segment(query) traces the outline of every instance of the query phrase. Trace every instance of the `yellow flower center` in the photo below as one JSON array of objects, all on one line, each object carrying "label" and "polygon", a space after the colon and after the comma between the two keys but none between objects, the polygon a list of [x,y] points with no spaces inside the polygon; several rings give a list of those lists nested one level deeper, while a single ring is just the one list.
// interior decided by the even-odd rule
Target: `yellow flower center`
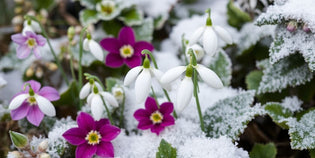
[{"label": "yellow flower center", "polygon": [[101,12],[109,15],[110,14],[114,11],[115,7],[115,3],[112,1],[103,1],[105,2],[101,3],[100,8],[101,8]]},{"label": "yellow flower center", "polygon": [[155,111],[155,112],[151,114],[150,119],[153,123],[153,124],[157,124],[162,122],[163,118],[163,116],[159,111]]},{"label": "yellow flower center", "polygon": [[29,38],[26,42],[28,46],[28,47],[32,48],[36,46],[37,44],[35,39],[33,38]]},{"label": "yellow flower center", "polygon": [[31,105],[33,105],[37,104],[35,97],[32,96],[28,98],[27,102]]},{"label": "yellow flower center", "polygon": [[95,145],[100,143],[100,139],[102,138],[98,131],[92,130],[87,134],[87,137],[86,135],[85,140],[87,140],[88,144],[91,145]]},{"label": "yellow flower center", "polygon": [[120,53],[121,57],[126,58],[132,57],[133,53],[134,55],[134,50],[132,46],[128,45],[125,45],[120,48]]},{"label": "yellow flower center", "polygon": [[114,97],[117,98],[122,97],[123,96],[123,92],[119,90],[117,90],[116,92],[115,90]]}]

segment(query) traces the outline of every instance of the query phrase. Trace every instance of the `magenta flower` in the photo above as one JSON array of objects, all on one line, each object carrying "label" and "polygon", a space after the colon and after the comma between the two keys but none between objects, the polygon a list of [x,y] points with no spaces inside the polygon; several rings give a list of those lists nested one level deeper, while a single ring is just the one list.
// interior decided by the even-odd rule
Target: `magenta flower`
[{"label": "magenta flower", "polygon": [[154,98],[150,97],[148,97],[145,103],[145,109],[140,109],[138,110],[134,113],[134,117],[139,121],[138,128],[142,130],[151,129],[151,132],[155,133],[158,135],[167,126],[174,125],[175,121],[172,115],[170,114],[172,113],[174,108],[172,103],[170,102],[166,102],[162,104],[161,105],[159,109]]},{"label": "magenta flower", "polygon": [[19,120],[25,117],[26,117],[29,122],[36,126],[39,126],[45,114],[49,116],[54,116],[56,115],[56,111],[53,105],[50,101],[54,101],[59,99],[61,97],[60,96],[57,90],[51,87],[47,86],[41,88],[41,84],[39,82],[32,80],[30,80],[24,84],[24,90],[16,95],[14,97],[11,101],[9,105],[9,109],[12,110],[11,113],[11,118],[14,120]]},{"label": "magenta flower", "polygon": [[16,49],[17,55],[17,56],[19,59],[23,59],[29,56],[29,55],[32,50],[36,58],[40,58],[40,53],[38,47],[39,46],[44,46],[46,42],[46,40],[43,36],[35,34],[35,33],[30,31],[26,31],[24,36],[22,33],[12,35],[11,38],[15,43],[19,45]]},{"label": "magenta flower", "polygon": [[101,157],[114,157],[114,149],[111,140],[117,137],[120,132],[120,129],[114,126],[110,125],[108,119],[102,119],[98,121],[94,121],[94,120],[88,113],[81,112],[77,118],[78,128],[72,128],[66,131],[62,136],[71,144],[77,146],[76,151],[75,158],[91,158],[95,154]]},{"label": "magenta flower", "polygon": [[100,43],[103,48],[109,52],[110,53],[106,56],[105,63],[106,65],[114,68],[122,66],[125,62],[128,67],[132,68],[141,65],[142,58],[141,57],[141,51],[145,49],[147,49],[151,51],[154,49],[153,45],[148,42],[144,41],[140,41],[136,42],[134,32],[131,27],[124,27],[120,30],[119,34],[118,39],[114,38],[107,38],[103,39]]}]

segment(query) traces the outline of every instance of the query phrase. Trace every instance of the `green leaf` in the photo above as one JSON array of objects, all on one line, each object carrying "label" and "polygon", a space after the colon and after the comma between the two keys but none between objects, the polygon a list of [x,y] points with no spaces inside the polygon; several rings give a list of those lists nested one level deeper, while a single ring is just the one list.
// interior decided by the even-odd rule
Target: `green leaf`
[{"label": "green leaf", "polygon": [[234,5],[233,0],[230,0],[228,4],[227,5],[228,22],[230,25],[239,29],[240,29],[243,24],[247,22],[251,21],[251,17],[245,12],[244,12],[238,8]]},{"label": "green leaf", "polygon": [[217,138],[223,135],[225,135],[233,139],[233,140],[237,140],[238,136],[243,133],[245,128],[246,128],[248,123],[257,115],[263,114],[266,112],[258,105],[251,107],[254,100],[255,91],[251,91],[240,92],[238,95],[221,100],[217,102],[211,107],[206,110],[204,116],[205,128],[205,132],[209,137],[213,138]]},{"label": "green leaf", "polygon": [[139,9],[138,11],[135,7],[131,7],[133,8],[123,10],[119,17],[117,18],[122,21],[127,25],[130,26],[136,25],[140,25],[142,23],[143,19],[143,14]]},{"label": "green leaf", "polygon": [[246,76],[245,81],[248,90],[258,90],[259,86],[260,83],[263,75],[263,72],[258,70],[253,70],[255,71],[252,71]]},{"label": "green leaf", "polygon": [[177,156],[177,152],[176,148],[172,147],[171,144],[170,144],[163,139],[162,139],[160,143],[160,146],[158,148],[158,152],[156,154],[156,158],[176,158]]},{"label": "green leaf", "polygon": [[285,119],[293,116],[293,113],[288,109],[284,108],[281,104],[282,103],[267,103],[264,107],[267,113],[272,119],[273,121],[281,127],[285,129],[287,129],[289,128],[286,123],[288,122]]},{"label": "green leaf", "polygon": [[103,29],[106,33],[114,36],[117,37],[120,30],[123,26],[123,25],[120,21],[113,19],[115,20],[107,21],[103,21],[102,24],[103,28],[102,26]]},{"label": "green leaf", "polygon": [[209,67],[212,70],[218,75],[222,82],[223,82],[224,86],[229,86],[231,82],[232,74],[232,66],[231,61],[228,55],[222,50],[223,51],[219,51],[213,58]]},{"label": "green leaf", "polygon": [[19,149],[25,148],[28,144],[28,140],[27,136],[24,135],[20,133],[12,131],[9,131],[10,137],[13,144],[16,148],[21,148]]},{"label": "green leaf", "polygon": [[315,111],[313,108],[312,110],[302,116],[300,120],[298,120],[294,118],[288,119],[289,133],[291,141],[290,144],[292,149],[304,150],[305,149],[315,149],[315,138],[314,134],[315,128]]},{"label": "green leaf", "polygon": [[277,151],[276,147],[274,143],[270,143],[263,145],[265,144],[260,144],[256,143],[250,153],[250,158],[275,158],[277,153]]},{"label": "green leaf", "polygon": [[315,158],[315,149],[311,149],[313,150],[309,150],[309,153],[311,158]]},{"label": "green leaf", "polygon": [[52,103],[56,106],[78,106],[79,104],[79,100],[80,102],[79,96],[78,98],[79,94],[78,83],[74,81],[72,82],[71,82],[67,90],[60,95],[60,99],[56,101],[55,101]]},{"label": "green leaf", "polygon": [[106,91],[111,92],[113,87],[117,84],[117,80],[119,80],[117,78],[109,77],[107,78],[106,79]]},{"label": "green leaf", "polygon": [[32,0],[32,4],[33,4],[36,10],[45,9],[49,10],[51,9],[56,5],[55,0]]},{"label": "green leaf", "polygon": [[86,9],[82,10],[79,14],[80,18],[80,22],[85,26],[88,26],[86,25],[97,23],[95,22],[99,21],[99,19],[97,15],[97,11],[93,10]]},{"label": "green leaf", "polygon": [[168,20],[166,16],[164,15],[159,15],[158,17],[154,18],[154,28],[158,30],[162,28],[167,20]]},{"label": "green leaf", "polygon": [[143,21],[143,23],[139,26],[134,26],[133,28],[135,32],[136,40],[139,41],[146,41],[150,42],[152,39],[154,28],[153,24],[153,20],[150,18],[148,18]]}]

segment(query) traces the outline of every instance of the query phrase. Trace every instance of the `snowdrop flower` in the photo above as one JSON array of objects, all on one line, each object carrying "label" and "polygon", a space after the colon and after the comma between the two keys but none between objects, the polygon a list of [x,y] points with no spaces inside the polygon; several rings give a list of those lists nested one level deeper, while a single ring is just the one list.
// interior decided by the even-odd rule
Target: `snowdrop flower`
[{"label": "snowdrop flower", "polygon": [[56,89],[55,89],[51,87],[45,87],[41,88],[41,84],[38,82],[32,80],[27,82],[24,85],[24,89],[22,92],[17,94],[11,101],[9,105],[9,109],[12,110],[11,113],[11,118],[14,120],[19,120],[27,116],[27,120],[31,123],[36,126],[39,126],[45,114],[49,116],[54,116],[56,115],[56,111],[53,105],[50,101],[54,101],[59,99],[60,98],[59,94]]},{"label": "snowdrop flower", "polygon": [[216,73],[211,70],[200,64],[196,64],[194,65],[190,64],[187,66],[179,66],[171,69],[166,72],[161,78],[160,82],[163,84],[168,84],[180,77],[183,72],[186,72],[184,78],[181,82],[177,91],[177,93],[175,107],[176,112],[179,113],[188,105],[192,97],[194,88],[192,77],[194,69],[196,70],[203,81],[210,86],[214,88],[222,88],[223,86],[222,82],[218,76],[217,77]]},{"label": "snowdrop flower", "polygon": [[122,87],[118,86],[114,86],[112,89],[112,93],[113,95],[119,103],[122,103],[124,98],[124,91]]},{"label": "snowdrop flower", "polygon": [[87,83],[81,88],[79,96],[81,100],[82,99],[83,99],[87,97],[93,90],[93,86],[95,85],[98,89],[102,89],[101,85],[93,80],[94,79],[90,79],[88,83]]},{"label": "snowdrop flower", "polygon": [[213,56],[216,52],[218,45],[218,39],[217,35],[224,41],[229,44],[232,44],[233,42],[231,35],[223,28],[219,26],[215,25],[212,25],[212,23],[210,15],[210,9],[209,9],[205,12],[208,12],[209,15],[207,19],[206,26],[199,27],[193,34],[190,40],[190,44],[192,45],[198,42],[199,39],[202,38],[202,41],[203,47],[207,54],[208,54],[211,56]]},{"label": "snowdrop flower", "polygon": [[[88,96],[87,101],[88,105],[91,106],[91,110],[92,114],[95,119],[96,120],[100,120],[105,110],[105,106],[108,104],[112,106],[113,107],[117,107],[119,106],[117,101],[113,95],[107,92],[101,91],[99,91],[99,89],[95,84],[93,87],[92,93]],[[102,98],[103,98],[106,104],[106,105],[104,105]]]},{"label": "snowdrop flower", "polygon": [[188,51],[190,49],[192,49],[196,57],[197,61],[199,61],[203,58],[204,54],[204,51],[202,47],[198,44],[194,44],[192,45],[188,45],[186,49],[186,54],[189,58],[190,54],[189,56]]},{"label": "snowdrop flower", "polygon": [[93,54],[95,58],[101,61],[103,61],[104,57],[103,52],[101,47],[96,41],[92,39],[90,34],[88,32],[86,40],[85,38],[83,42],[83,47],[85,51],[89,51]]},{"label": "snowdrop flower", "polygon": [[124,85],[126,86],[130,85],[134,80],[135,82],[135,88],[136,102],[139,103],[143,102],[147,97],[149,94],[150,89],[151,85],[151,81],[154,77],[158,79],[158,81],[163,74],[160,70],[150,67],[150,62],[147,56],[146,56],[142,66],[138,66],[133,68],[127,73],[125,78],[124,81]]},{"label": "snowdrop flower", "polygon": [[29,20],[25,20],[23,24],[23,28],[22,33],[24,36],[28,30],[29,31],[36,33],[34,32],[41,32],[41,29],[39,23],[38,23],[35,21]]}]

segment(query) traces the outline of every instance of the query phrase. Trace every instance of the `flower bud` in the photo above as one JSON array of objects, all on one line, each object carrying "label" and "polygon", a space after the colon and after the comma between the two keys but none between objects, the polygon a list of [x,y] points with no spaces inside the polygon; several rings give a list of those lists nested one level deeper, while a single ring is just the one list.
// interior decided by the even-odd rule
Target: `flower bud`
[{"label": "flower bud", "polygon": [[22,16],[18,15],[19,16],[15,16],[12,20],[11,23],[14,25],[19,25],[23,24],[23,20],[24,21]]},{"label": "flower bud", "polygon": [[292,32],[296,31],[297,27],[297,22],[295,21],[290,21],[287,26],[287,30],[290,32]]},{"label": "flower bud", "polygon": [[23,12],[23,8],[21,7],[15,7],[14,9],[14,13],[17,14],[21,14]]},{"label": "flower bud", "polygon": [[24,135],[23,134],[12,131],[9,131],[10,137],[12,142],[15,147],[20,149],[25,148],[28,144],[28,138]]},{"label": "flower bud", "polygon": [[31,77],[35,74],[34,73],[33,67],[29,67],[26,71],[25,75],[27,76],[25,77]]},{"label": "flower bud", "polygon": [[303,27],[303,31],[307,33],[311,31],[307,24],[304,23]]},{"label": "flower bud", "polygon": [[43,140],[38,146],[38,151],[43,152],[45,152],[47,150],[48,146],[48,141],[47,140]]},{"label": "flower bud", "polygon": [[67,32],[68,40],[71,41],[72,41],[75,35],[75,28],[72,26],[68,28]]},{"label": "flower bud", "polygon": [[43,73],[44,73],[42,68],[40,67],[39,66],[36,70],[35,74],[37,78],[42,78],[43,77]]},{"label": "flower bud", "polygon": [[119,87],[116,87],[116,86],[112,88],[112,93],[118,102],[121,103],[123,101],[124,97],[124,92],[123,88]]},{"label": "flower bud", "polygon": [[7,157],[14,158],[23,158],[24,157],[22,153],[18,151],[11,151],[13,152],[9,152]]},{"label": "flower bud", "polygon": [[39,156],[39,158],[51,158],[49,154],[45,153],[41,153]]},{"label": "flower bud", "polygon": [[51,71],[56,71],[58,68],[57,64],[50,62],[51,63],[46,63],[46,67]]}]

